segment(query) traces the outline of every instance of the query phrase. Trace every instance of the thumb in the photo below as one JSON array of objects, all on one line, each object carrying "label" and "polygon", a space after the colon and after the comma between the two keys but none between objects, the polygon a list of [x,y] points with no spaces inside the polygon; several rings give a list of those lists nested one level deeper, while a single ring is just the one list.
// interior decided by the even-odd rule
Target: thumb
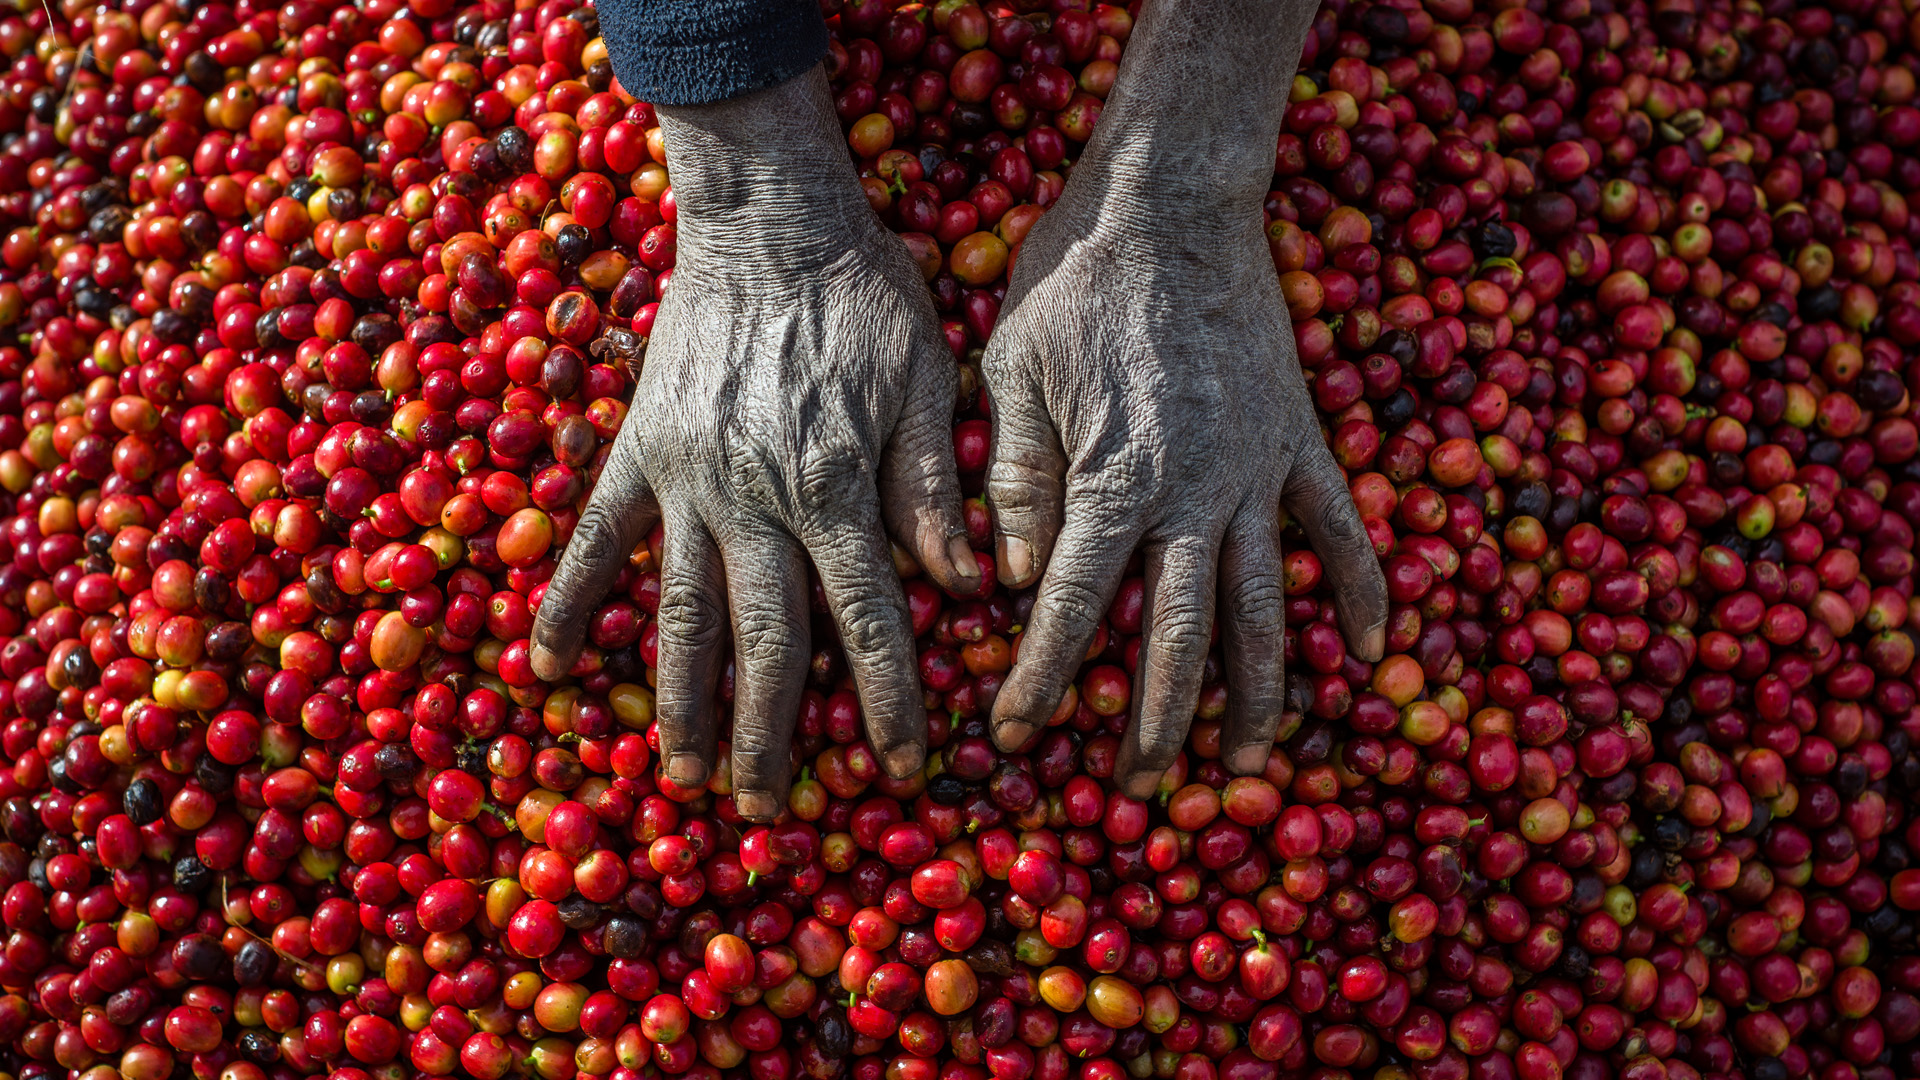
[{"label": "thumb", "polygon": [[610,460],[565,549],[541,603],[531,635],[531,661],[537,676],[549,682],[564,677],[578,658],[585,641],[590,615],[626,563],[630,554],[660,515],[652,490],[636,466],[630,449]]},{"label": "thumb", "polygon": [[1341,629],[1350,647],[1364,660],[1378,663],[1383,653],[1389,608],[1385,577],[1344,478],[1328,451],[1317,443],[1289,476],[1282,495],[1285,508],[1298,522],[1325,567],[1325,575],[1333,587]]},{"label": "thumb", "polygon": [[1057,433],[1048,417],[1039,388],[1022,370],[1004,370],[1012,365],[994,365],[1001,368],[1000,378],[988,377],[992,408],[993,442],[986,493],[994,514],[997,537],[997,559],[1000,581],[1011,588],[1024,588],[1040,578],[1062,525],[1066,462]]},{"label": "thumb", "polygon": [[888,529],[939,586],[956,595],[969,596],[980,591],[980,571],[968,541],[953,448],[952,423],[956,386],[953,364],[943,352],[916,364],[904,409],[890,438],[879,484]]}]

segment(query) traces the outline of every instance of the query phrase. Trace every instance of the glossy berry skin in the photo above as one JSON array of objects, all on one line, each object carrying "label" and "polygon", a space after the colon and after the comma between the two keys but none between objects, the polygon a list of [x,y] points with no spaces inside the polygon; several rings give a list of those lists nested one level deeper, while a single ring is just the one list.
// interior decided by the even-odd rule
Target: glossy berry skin
[{"label": "glossy berry skin", "polygon": [[[1257,506],[1275,651],[1272,750],[1236,758],[1249,698],[1228,615],[1170,608],[1163,537],[1083,604],[1095,621],[1055,710],[1018,749],[998,750],[990,720],[1036,624],[1034,591],[1001,588],[993,460],[1017,406],[981,365],[1033,236],[1104,121],[1140,148],[1138,102],[1160,6],[1067,3],[830,4],[824,73],[863,199],[903,245],[931,300],[929,364],[954,379],[929,440],[958,467],[961,532],[986,585],[962,596],[895,551],[929,755],[905,780],[887,776],[825,587],[807,596],[807,670],[793,681],[789,795],[749,824],[730,768],[686,788],[669,777],[659,721],[688,700],[663,674],[685,606],[672,527],[633,537],[589,611],[580,660],[551,682],[534,676],[534,622],[622,427],[660,423],[633,402],[660,306],[701,239],[674,179],[660,113],[614,83],[595,14],[575,3],[60,6],[0,17],[0,596],[0,1040],[18,1077],[571,1076],[713,1080],[1293,1080],[1298,1077],[1877,1080],[1920,1074],[1914,533],[1920,522],[1912,353],[1920,341],[1914,33],[1904,6],[1347,4],[1298,15],[1299,73],[1257,151],[1262,307],[1308,394],[1288,434],[1323,437],[1391,598],[1379,663],[1347,640],[1333,570],[1300,507]],[[1170,619],[1193,622],[1191,727],[1152,793],[1120,793],[1126,737]],[[1187,251],[1213,211],[1158,158],[1149,192],[1123,202],[1163,250]],[[751,634],[706,674],[715,745],[736,748]],[[1176,280],[1131,299],[1167,321],[1210,314],[1164,308]],[[1128,383],[1158,410],[1194,387]],[[1137,380],[1142,359],[1115,352],[1101,372]]]}]

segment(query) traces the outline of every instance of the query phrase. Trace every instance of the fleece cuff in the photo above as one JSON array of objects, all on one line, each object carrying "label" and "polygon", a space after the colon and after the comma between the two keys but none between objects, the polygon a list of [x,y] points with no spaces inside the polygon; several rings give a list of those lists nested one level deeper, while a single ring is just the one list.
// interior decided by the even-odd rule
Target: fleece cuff
[{"label": "fleece cuff", "polygon": [[641,101],[669,105],[696,105],[722,101],[786,82],[811,68],[826,52],[828,37],[817,0],[598,0],[596,8],[613,69],[623,87]]}]

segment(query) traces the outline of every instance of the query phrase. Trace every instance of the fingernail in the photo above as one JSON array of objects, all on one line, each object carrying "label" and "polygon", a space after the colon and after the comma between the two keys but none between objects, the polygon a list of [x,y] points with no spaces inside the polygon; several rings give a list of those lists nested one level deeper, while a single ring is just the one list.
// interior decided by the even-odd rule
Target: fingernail
[{"label": "fingernail", "polygon": [[917,744],[906,744],[885,752],[883,759],[883,765],[887,773],[895,779],[903,779],[920,770],[924,763],[924,753]]},{"label": "fingernail", "polygon": [[1245,745],[1236,750],[1228,757],[1228,766],[1230,771],[1238,775],[1257,775],[1263,772],[1270,755],[1268,747],[1263,745]]},{"label": "fingernail", "polygon": [[1003,539],[1002,548],[1003,560],[1007,573],[1015,580],[1025,582],[1032,569],[1032,557],[1030,545],[1020,537],[1008,536]]},{"label": "fingernail", "polygon": [[762,821],[770,820],[778,814],[778,806],[770,793],[759,791],[742,791],[735,793],[734,799],[737,810],[741,816],[751,820]]},{"label": "fingernail", "polygon": [[1122,783],[1122,791],[1131,798],[1144,802],[1153,795],[1159,783],[1160,773],[1136,773]]},{"label": "fingernail", "polygon": [[1376,627],[1368,632],[1365,636],[1362,645],[1363,656],[1370,662],[1378,662],[1384,654],[1384,649],[1386,633],[1384,627]]},{"label": "fingernail", "polygon": [[530,663],[537,677],[544,681],[551,681],[563,674],[558,669],[558,658],[549,650],[541,646],[534,646],[530,652]]},{"label": "fingernail", "polygon": [[959,576],[969,580],[979,580],[979,566],[972,549],[964,536],[955,536],[949,540],[949,555]]},{"label": "fingernail", "polygon": [[1033,725],[1017,720],[1005,720],[993,728],[993,735],[996,746],[1003,752],[1012,752],[1017,750],[1031,738],[1035,729]]},{"label": "fingernail", "polygon": [[665,771],[669,779],[683,787],[690,787],[703,783],[706,778],[706,769],[698,756],[691,753],[681,752],[668,755]]}]

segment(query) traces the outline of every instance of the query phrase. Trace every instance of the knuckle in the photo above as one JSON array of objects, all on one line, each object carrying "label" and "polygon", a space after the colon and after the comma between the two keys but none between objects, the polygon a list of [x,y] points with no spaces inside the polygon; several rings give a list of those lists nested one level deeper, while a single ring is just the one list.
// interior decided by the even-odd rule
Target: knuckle
[{"label": "knuckle", "polygon": [[1210,628],[1204,612],[1193,606],[1182,605],[1157,617],[1152,644],[1152,652],[1157,663],[1166,667],[1169,674],[1178,680],[1204,660],[1207,651]]},{"label": "knuckle", "polygon": [[670,655],[677,651],[684,656],[706,650],[718,644],[724,623],[714,599],[703,590],[687,583],[663,589],[658,612],[660,650]]},{"label": "knuckle", "polygon": [[1357,518],[1338,498],[1322,499],[1313,509],[1317,540],[1328,549],[1321,553],[1329,559],[1345,561],[1358,560],[1370,554],[1371,545]]},{"label": "knuckle", "polygon": [[982,374],[995,381],[1002,381],[1012,377],[1022,368],[1027,354],[1024,347],[1027,337],[1025,320],[1022,316],[1023,307],[1012,307],[1011,311],[1003,307],[1003,316],[990,337],[981,358]]},{"label": "knuckle", "polygon": [[595,502],[589,504],[576,525],[562,558],[588,574],[625,557],[627,553],[619,550],[621,528],[603,504]]},{"label": "knuckle", "polygon": [[1280,636],[1284,629],[1285,595],[1283,584],[1276,576],[1262,573],[1234,590],[1229,601],[1231,614],[1243,639],[1250,637],[1258,639]]},{"label": "knuckle", "polygon": [[1078,568],[1062,567],[1063,574],[1048,598],[1051,609],[1062,622],[1077,625],[1090,624],[1099,618],[1104,612],[1105,605],[1095,591],[1084,583],[1084,575],[1073,573]]},{"label": "knuckle", "polygon": [[1155,637],[1205,645],[1210,629],[1211,615],[1196,585],[1188,584],[1161,601],[1154,614],[1153,622]]},{"label": "knuckle", "polygon": [[1045,444],[1044,427],[1048,420],[1044,407],[1035,395],[1003,392],[991,395],[993,406],[992,428],[996,441],[1013,449],[1026,448],[1035,453]]},{"label": "knuckle", "polygon": [[745,438],[732,438],[727,441],[723,458],[726,480],[736,494],[745,500],[765,503],[773,490],[773,470],[767,448],[756,440]]},{"label": "knuckle", "polygon": [[1324,495],[1317,500],[1313,512],[1320,531],[1329,541],[1344,544],[1361,542],[1363,538],[1358,522],[1336,495]]},{"label": "knuckle", "polygon": [[891,649],[901,638],[904,628],[898,606],[881,596],[867,595],[848,600],[839,610],[838,620],[843,646],[848,652],[872,656]]},{"label": "knuckle", "polygon": [[870,471],[865,456],[849,447],[840,447],[809,455],[800,465],[796,492],[800,506],[805,511],[816,514],[851,504],[865,491],[871,487]]},{"label": "knuckle", "polygon": [[756,613],[743,614],[735,631],[735,652],[741,666],[747,669],[765,669],[792,655],[801,648],[802,633],[790,620],[776,613]]},{"label": "knuckle", "polygon": [[1043,471],[1019,462],[1002,458],[992,461],[987,474],[987,493],[995,508],[1016,511],[1030,510],[1036,506],[1043,497],[1043,492],[1051,493],[1059,488],[1055,479]]}]

